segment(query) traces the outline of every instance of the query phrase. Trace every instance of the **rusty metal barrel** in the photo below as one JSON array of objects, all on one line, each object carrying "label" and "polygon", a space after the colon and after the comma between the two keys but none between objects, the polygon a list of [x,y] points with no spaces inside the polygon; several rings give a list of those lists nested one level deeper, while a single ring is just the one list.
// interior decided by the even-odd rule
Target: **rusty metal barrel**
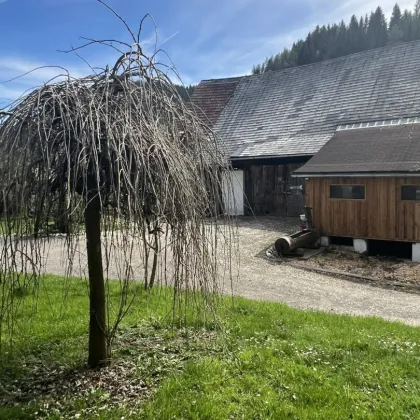
[{"label": "rusty metal barrel", "polygon": [[314,245],[320,238],[320,232],[316,230],[305,230],[305,231],[294,233],[296,234],[281,237],[275,242],[275,246],[276,250],[279,254],[288,254],[297,251],[297,249],[306,247]]}]

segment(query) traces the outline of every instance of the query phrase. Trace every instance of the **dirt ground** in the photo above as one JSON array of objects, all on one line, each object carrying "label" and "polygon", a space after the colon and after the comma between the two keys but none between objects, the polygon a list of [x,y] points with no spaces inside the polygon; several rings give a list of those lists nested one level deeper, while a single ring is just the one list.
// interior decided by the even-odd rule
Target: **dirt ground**
[{"label": "dirt ground", "polygon": [[394,258],[384,257],[368,257],[338,246],[332,246],[320,254],[306,261],[300,261],[300,264],[310,267],[346,272],[363,276],[375,278],[380,283],[389,281],[416,285],[420,285],[420,264]]}]

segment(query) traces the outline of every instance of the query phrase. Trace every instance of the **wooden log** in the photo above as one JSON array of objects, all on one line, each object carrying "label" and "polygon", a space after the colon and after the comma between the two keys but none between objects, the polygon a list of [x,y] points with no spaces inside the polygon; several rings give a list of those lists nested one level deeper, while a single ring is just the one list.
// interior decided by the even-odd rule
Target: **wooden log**
[{"label": "wooden log", "polygon": [[275,248],[279,254],[287,254],[295,251],[300,248],[308,247],[312,245],[318,241],[320,237],[320,232],[317,230],[305,230],[307,231],[298,232],[292,235],[279,238],[275,243]]}]

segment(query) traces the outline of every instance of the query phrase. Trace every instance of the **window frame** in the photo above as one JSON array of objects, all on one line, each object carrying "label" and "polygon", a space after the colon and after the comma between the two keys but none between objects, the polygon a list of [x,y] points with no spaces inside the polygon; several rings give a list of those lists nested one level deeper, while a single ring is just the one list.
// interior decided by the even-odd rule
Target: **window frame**
[{"label": "window frame", "polygon": [[[356,202],[365,201],[366,199],[366,185],[364,184],[329,184],[329,199],[335,201],[358,201]],[[331,187],[363,187],[364,191],[364,197],[362,198],[335,198],[331,197]]]},{"label": "window frame", "polygon": [[[420,184],[404,184],[400,186],[400,193],[399,195],[400,201],[405,202],[420,202],[420,198],[418,199],[403,199],[403,188],[406,187],[414,187],[419,190],[420,190]],[[416,190],[416,194],[417,196],[417,192]]]}]

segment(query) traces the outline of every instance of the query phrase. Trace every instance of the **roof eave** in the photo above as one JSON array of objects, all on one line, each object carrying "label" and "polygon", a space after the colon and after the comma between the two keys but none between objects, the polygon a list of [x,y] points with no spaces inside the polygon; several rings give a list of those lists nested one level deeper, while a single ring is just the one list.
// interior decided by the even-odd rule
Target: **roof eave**
[{"label": "roof eave", "polygon": [[314,155],[314,153],[303,153],[299,154],[279,155],[265,155],[243,156],[239,157],[235,156],[230,156],[230,160],[232,161],[249,160],[253,160],[257,159],[259,160],[266,159],[270,159],[291,158],[298,158],[302,157],[302,158],[315,156]]},{"label": "roof eave", "polygon": [[420,177],[420,172],[353,172],[337,173],[339,172],[331,173],[311,173],[294,173],[293,177],[300,178],[320,178],[343,177],[349,177],[353,178],[358,177]]}]

